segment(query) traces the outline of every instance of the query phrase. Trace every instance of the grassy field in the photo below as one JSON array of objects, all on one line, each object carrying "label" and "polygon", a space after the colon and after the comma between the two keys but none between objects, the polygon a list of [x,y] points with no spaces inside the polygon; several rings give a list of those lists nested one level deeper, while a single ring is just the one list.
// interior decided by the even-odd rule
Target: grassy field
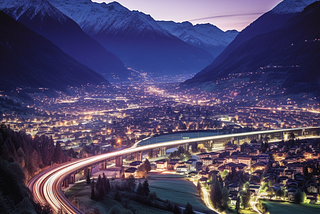
[{"label": "grassy field", "polygon": [[269,213],[272,214],[316,214],[320,213],[320,205],[302,204],[296,204],[285,202],[278,202],[266,201],[262,201],[267,205]]},{"label": "grassy field", "polygon": [[212,213],[212,211],[205,206],[200,197],[195,187],[192,182],[185,180],[182,175],[168,174],[150,173],[148,177],[149,188],[151,192],[155,191],[158,197],[162,199],[167,200],[178,203],[184,206],[189,202],[192,205],[193,209],[205,213]]},{"label": "grassy field", "polygon": [[[194,210],[199,211],[203,213],[214,213],[208,209],[202,201],[193,183],[183,178],[183,176],[176,174],[172,174],[150,173],[148,179],[149,187],[151,192],[155,191],[158,197],[164,200],[168,200],[179,204],[183,207],[189,202],[193,207]],[[91,187],[84,182],[78,183],[72,186],[65,194],[70,201],[73,201],[76,206],[79,204],[81,210],[87,213],[94,210],[94,208],[98,208],[102,213],[108,213],[114,205],[120,204],[120,202],[114,200],[110,197],[106,197],[103,201],[99,202],[90,199]],[[167,214],[172,213],[167,211],[151,207],[132,201],[125,201],[125,200],[121,202],[123,206],[127,205],[129,209],[134,210],[138,210],[142,211],[146,213],[161,214]],[[114,185],[121,182],[121,180],[114,180],[109,182]],[[140,180],[136,180],[137,186]],[[144,179],[140,179],[141,183],[145,180]]]},{"label": "grassy field", "polygon": [[[80,210],[85,213],[88,213],[94,210],[94,208],[98,208],[99,209],[101,213],[109,213],[110,209],[115,205],[120,205],[121,203],[115,200],[108,196],[104,198],[104,200],[98,202],[90,199],[91,189],[90,185],[88,185],[84,182],[80,183],[78,183],[71,187],[65,194],[70,201],[71,201],[77,206],[79,205]],[[167,211],[151,207],[131,200],[129,201],[125,199],[124,198],[122,205],[133,211],[142,211],[141,213],[165,214],[171,214],[173,213]]]}]

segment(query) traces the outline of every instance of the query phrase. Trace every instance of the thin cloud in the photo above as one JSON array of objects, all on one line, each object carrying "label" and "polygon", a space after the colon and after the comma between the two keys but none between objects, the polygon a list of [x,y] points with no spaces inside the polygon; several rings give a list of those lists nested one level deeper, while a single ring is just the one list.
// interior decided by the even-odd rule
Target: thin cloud
[{"label": "thin cloud", "polygon": [[235,17],[243,16],[256,15],[260,15],[264,13],[263,12],[259,13],[251,13],[241,14],[237,14],[221,15],[214,16],[199,18],[191,20],[188,21],[196,21],[209,19],[220,18]]}]

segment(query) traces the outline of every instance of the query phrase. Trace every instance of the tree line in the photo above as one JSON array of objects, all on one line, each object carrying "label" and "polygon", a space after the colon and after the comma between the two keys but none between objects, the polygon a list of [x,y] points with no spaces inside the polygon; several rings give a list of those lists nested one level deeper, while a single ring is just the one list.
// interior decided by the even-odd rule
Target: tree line
[{"label": "tree line", "polygon": [[40,136],[37,135],[33,136],[29,135],[22,131],[16,132],[12,130],[4,124],[1,124],[0,131],[0,156],[5,160],[18,163],[23,170],[27,181],[33,177],[42,168],[49,166],[54,163],[61,163],[69,160],[68,154],[62,150],[60,143],[58,141],[55,145],[53,139],[48,137],[44,135]]},{"label": "tree line", "polygon": [[33,201],[33,197],[31,192],[25,185],[28,177],[31,177],[38,169],[40,159],[42,162],[42,157],[38,155],[37,148],[40,153],[41,148],[36,146],[35,140],[31,136],[21,132],[15,132],[5,125],[3,123],[0,127],[0,209],[1,213],[40,213],[45,214],[51,212],[49,207],[38,204]]}]

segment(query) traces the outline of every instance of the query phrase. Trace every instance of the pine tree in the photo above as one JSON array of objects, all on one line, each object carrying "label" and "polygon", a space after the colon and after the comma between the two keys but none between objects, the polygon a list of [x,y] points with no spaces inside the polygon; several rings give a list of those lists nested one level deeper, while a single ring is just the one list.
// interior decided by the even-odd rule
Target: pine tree
[{"label": "pine tree", "polygon": [[181,211],[179,207],[175,204],[173,208],[173,213],[176,214],[181,214]]},{"label": "pine tree", "polygon": [[97,193],[98,197],[96,198],[101,199],[104,197],[104,187],[102,181],[101,174],[100,176],[99,174],[98,179],[96,183],[96,188],[98,195]]},{"label": "pine tree", "polygon": [[129,188],[131,191],[134,191],[136,184],[135,183],[135,179],[133,175],[130,175],[128,179],[126,180]]},{"label": "pine tree", "polygon": [[140,181],[137,189],[137,194],[142,195],[144,195],[144,192],[142,184],[141,185]]},{"label": "pine tree", "polygon": [[210,198],[212,202],[214,207],[216,208],[220,208],[221,207],[222,195],[222,186],[220,182],[218,181],[216,177],[214,177],[212,181],[212,184],[210,194]]},{"label": "pine tree", "polygon": [[106,177],[104,173],[103,172],[102,182],[105,194],[108,194],[110,191],[110,183],[108,179]]},{"label": "pine tree", "polygon": [[53,157],[55,162],[58,163],[62,163],[63,156],[63,152],[61,146],[59,142],[58,143],[57,141],[56,146],[54,150],[54,154]]},{"label": "pine tree", "polygon": [[150,192],[149,185],[147,180],[145,180],[143,184],[143,189],[144,195],[148,196]]},{"label": "pine tree", "polygon": [[167,210],[171,212],[173,211],[173,206],[170,201],[168,201],[166,207]]},{"label": "pine tree", "polygon": [[249,182],[246,182],[244,187],[245,191],[242,192],[242,203],[244,207],[245,208],[250,207],[250,203],[249,203],[251,195],[250,190]]},{"label": "pine tree", "polygon": [[95,194],[95,189],[94,191],[95,187],[95,184],[93,179],[91,186],[91,197],[89,197],[93,200],[95,200],[96,199]]},{"label": "pine tree", "polygon": [[222,206],[226,209],[228,209],[229,199],[230,201],[229,197],[229,193],[228,189],[224,186],[222,189]]},{"label": "pine tree", "polygon": [[193,209],[191,204],[187,203],[187,204],[183,212],[183,214],[194,214]]}]

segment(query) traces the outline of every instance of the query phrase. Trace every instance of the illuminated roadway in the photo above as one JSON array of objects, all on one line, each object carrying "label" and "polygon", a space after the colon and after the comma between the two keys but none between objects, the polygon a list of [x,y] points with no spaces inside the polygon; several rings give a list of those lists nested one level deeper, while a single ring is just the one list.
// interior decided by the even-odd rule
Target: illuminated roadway
[{"label": "illuminated roadway", "polygon": [[56,214],[61,210],[65,213],[83,213],[73,205],[65,196],[61,188],[63,182],[67,177],[70,174],[85,167],[90,166],[96,163],[104,161],[108,159],[133,153],[157,148],[175,146],[183,144],[197,142],[228,138],[242,137],[247,136],[254,135],[267,134],[281,132],[289,132],[306,130],[315,129],[319,129],[320,127],[311,127],[309,128],[302,128],[286,129],[274,130],[260,131],[241,133],[221,135],[188,139],[178,140],[141,146],[139,146],[137,142],[133,147],[126,149],[109,153],[94,156],[66,163],[46,170],[40,173],[30,180],[28,185],[34,196],[35,200],[44,205],[49,205]]}]

